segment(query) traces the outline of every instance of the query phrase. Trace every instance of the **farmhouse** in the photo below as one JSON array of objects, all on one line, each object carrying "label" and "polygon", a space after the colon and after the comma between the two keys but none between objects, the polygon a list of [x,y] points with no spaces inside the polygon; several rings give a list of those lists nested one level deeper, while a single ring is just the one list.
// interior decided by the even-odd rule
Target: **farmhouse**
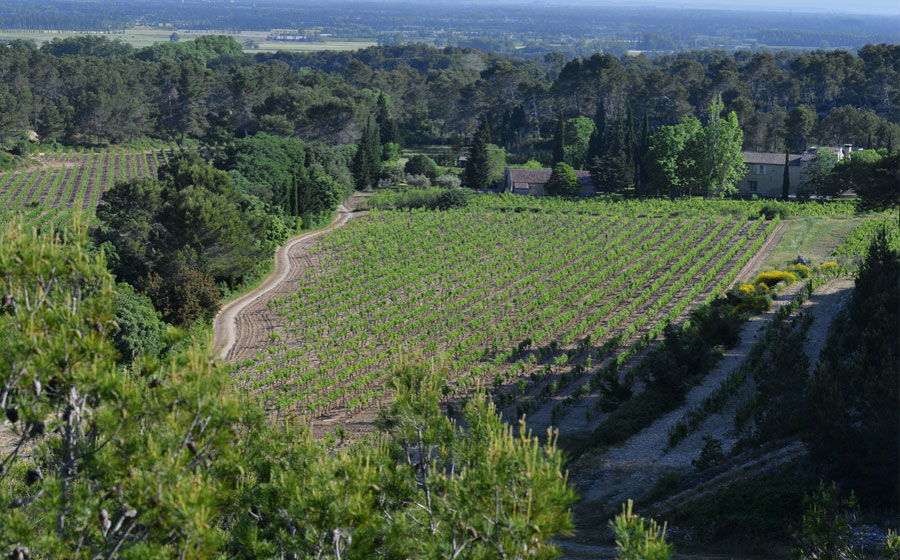
[{"label": "farmhouse", "polygon": [[[552,169],[513,169],[506,167],[504,173],[503,192],[535,196],[547,195],[544,187],[551,175]],[[580,196],[591,196],[596,193],[589,171],[576,170],[575,173],[581,185]]]},{"label": "farmhouse", "polygon": [[[746,175],[737,185],[741,195],[756,195],[762,197],[782,197],[782,187],[785,162],[785,154],[781,153],[757,152],[748,152],[744,151],[743,156],[748,170]],[[788,161],[790,180],[790,194],[795,194],[799,186],[807,180],[807,168],[815,160],[819,150],[829,150],[836,154],[838,160],[849,157],[853,145],[846,144],[842,147],[809,148],[801,154],[788,154]]]}]

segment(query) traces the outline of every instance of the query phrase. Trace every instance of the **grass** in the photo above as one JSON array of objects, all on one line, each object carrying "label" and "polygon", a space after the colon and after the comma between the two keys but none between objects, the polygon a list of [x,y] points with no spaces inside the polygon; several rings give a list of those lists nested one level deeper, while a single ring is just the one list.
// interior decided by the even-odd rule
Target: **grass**
[{"label": "grass", "polygon": [[[364,40],[339,40],[321,42],[299,43],[267,41],[268,31],[245,31],[239,34],[225,33],[242,44],[247,40],[253,40],[259,47],[254,49],[245,47],[245,53],[285,51],[292,52],[332,51],[361,49],[377,45],[376,42]],[[167,43],[172,32],[177,30],[171,28],[137,27],[128,29],[123,34],[119,32],[108,34],[109,39],[120,39],[137,48],[147,47],[159,43]],[[26,30],[0,30],[0,40],[13,40],[17,39],[32,40],[40,45],[57,37],[62,38],[85,35],[89,33]],[[193,33],[183,33],[179,31],[180,41],[192,40],[216,31]]]},{"label": "grass", "polygon": [[800,254],[814,264],[834,260],[832,253],[840,244],[846,236],[852,233],[866,218],[860,217],[802,217],[786,219],[782,222],[786,228],[783,235],[761,266],[760,270],[768,270],[780,268],[795,261]]}]

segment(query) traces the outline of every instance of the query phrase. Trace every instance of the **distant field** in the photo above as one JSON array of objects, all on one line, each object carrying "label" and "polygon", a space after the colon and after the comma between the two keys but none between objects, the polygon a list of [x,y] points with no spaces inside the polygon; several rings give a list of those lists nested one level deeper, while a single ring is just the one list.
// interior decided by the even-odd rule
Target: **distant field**
[{"label": "distant field", "polygon": [[[237,34],[210,32],[185,33],[178,31],[181,41],[191,40],[209,34],[227,34],[242,44],[248,40],[254,41],[259,48],[245,48],[245,52],[274,52],[278,51],[297,52],[336,50],[353,50],[378,45],[372,41],[331,41],[311,43],[301,43],[266,41],[267,31],[248,31]],[[133,28],[121,33],[105,34],[111,39],[120,39],[138,48],[169,42],[169,37],[174,30],[165,28]],[[63,38],[97,33],[41,31],[0,30],[0,40],[12,40],[19,39],[36,41],[39,45],[58,37]]]}]

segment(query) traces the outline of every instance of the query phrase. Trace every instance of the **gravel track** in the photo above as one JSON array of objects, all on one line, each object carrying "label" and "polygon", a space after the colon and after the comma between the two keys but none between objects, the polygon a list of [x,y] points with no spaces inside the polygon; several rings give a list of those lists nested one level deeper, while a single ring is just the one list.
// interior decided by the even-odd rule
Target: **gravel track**
[{"label": "gravel track", "polygon": [[316,231],[301,234],[289,240],[275,252],[275,268],[272,274],[255,289],[222,307],[213,322],[214,336],[213,350],[223,359],[234,362],[253,355],[258,350],[262,350],[270,343],[269,334],[282,324],[277,314],[268,309],[268,302],[273,298],[292,292],[297,278],[303,272],[303,266],[298,266],[298,262],[304,258],[317,237],[335,228],[343,226],[355,215],[342,204],[334,221],[326,227]]},{"label": "gravel track", "polygon": [[[625,499],[638,497],[652,488],[658,479],[667,472],[690,469],[692,460],[698,457],[703,445],[702,436],[707,435],[723,440],[723,447],[726,452],[734,445],[733,422],[734,406],[726,406],[722,413],[712,415],[693,433],[671,450],[666,451],[669,428],[678,422],[689,409],[699,404],[718,387],[728,374],[742,363],[769,321],[775,317],[775,310],[787,304],[799,288],[799,284],[781,292],[769,313],[754,317],[743,327],[740,344],[726,352],[714,371],[688,393],[682,406],[662,416],[652,425],[634,436],[622,445],[611,448],[596,456],[583,458],[574,469],[579,473],[574,479],[582,489],[581,493],[585,502],[596,503],[603,508],[614,509]],[[830,324],[846,303],[853,284],[853,279],[842,278],[830,282],[819,288],[801,308],[805,312],[812,312],[814,320],[804,349],[813,365],[817,362],[819,353],[824,345]]]}]

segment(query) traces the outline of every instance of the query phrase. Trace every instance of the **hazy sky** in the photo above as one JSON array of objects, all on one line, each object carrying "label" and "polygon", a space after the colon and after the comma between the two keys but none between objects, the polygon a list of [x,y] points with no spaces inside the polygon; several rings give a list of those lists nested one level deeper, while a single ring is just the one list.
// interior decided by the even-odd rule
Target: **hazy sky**
[{"label": "hazy sky", "polygon": [[[705,8],[747,10],[784,11],[827,13],[841,12],[846,13],[885,15],[900,15],[900,0],[612,0],[596,2],[609,4],[644,6],[648,5],[683,6],[687,8]],[[581,3],[590,4],[591,0],[577,0]],[[898,29],[898,38],[900,38],[900,29]]]}]

